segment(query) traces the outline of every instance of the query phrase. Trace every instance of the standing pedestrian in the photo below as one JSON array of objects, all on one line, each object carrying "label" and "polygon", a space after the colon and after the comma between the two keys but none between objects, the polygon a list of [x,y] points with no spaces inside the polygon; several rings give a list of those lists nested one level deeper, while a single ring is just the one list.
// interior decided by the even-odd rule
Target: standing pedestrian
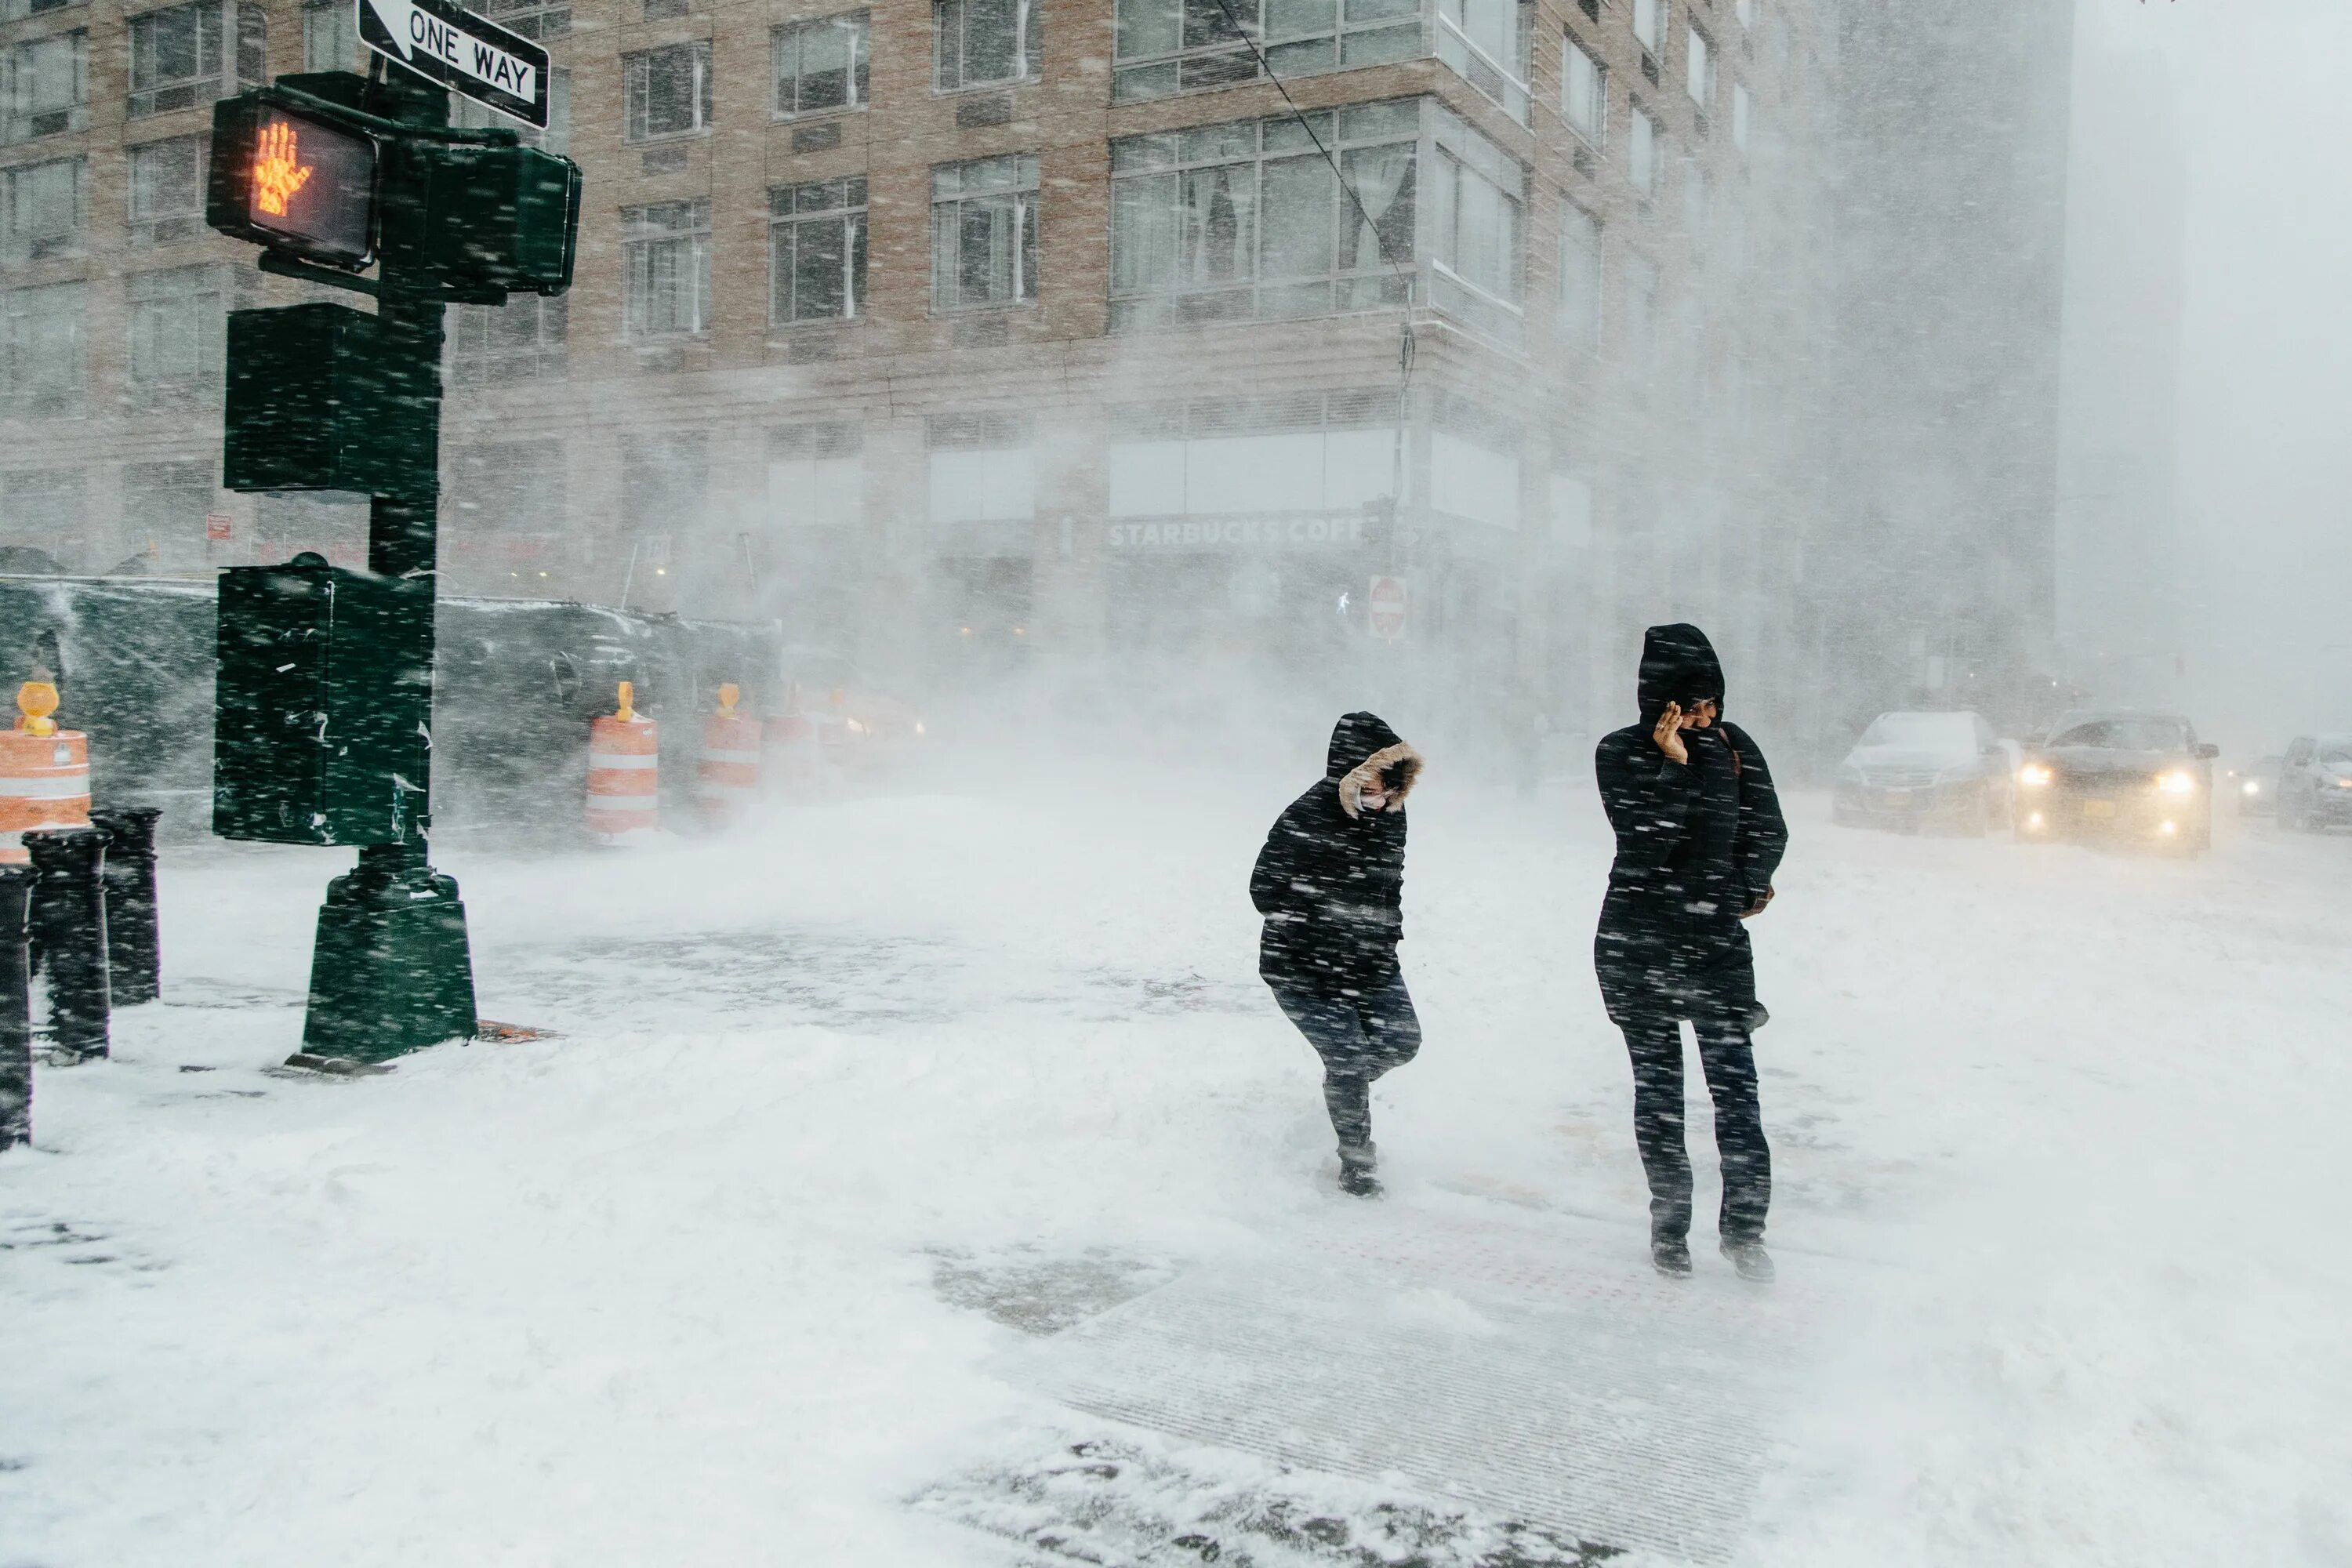
[{"label": "standing pedestrian", "polygon": [[1684,1060],[1680,1024],[1691,1022],[1713,1105],[1724,1185],[1719,1218],[1720,1248],[1744,1279],[1768,1282],[1774,1268],[1761,1241],[1771,1190],[1769,1152],[1760,1118],[1751,1035],[1768,1017],[1757,996],[1750,944],[1744,923],[1769,905],[1788,834],[1766,759],[1751,736],[1721,720],[1726,684],[1717,654],[1697,626],[1680,624],[1649,627],[1639,670],[1640,723],[1605,735],[1596,751],[1596,781],[1617,845],[1595,941],[1594,965],[1608,1014],[1623,1032],[1634,1072],[1636,1138],[1650,1190],[1653,1261],[1663,1274],[1688,1275],[1693,1178],[1684,1139]]},{"label": "standing pedestrian", "polygon": [[1342,1190],[1357,1196],[1377,1196],[1376,1153],[1370,1129],[1370,1082],[1417,1055],[1422,1033],[1395,952],[1402,937],[1401,894],[1406,838],[1405,801],[1423,766],[1420,755],[1376,715],[1360,711],[1341,716],[1330,739],[1325,776],[1286,808],[1272,826],[1251,875],[1251,900],[1264,919],[1260,971],[1279,1005],[1323,1059],[1326,1103],[1338,1139]]}]

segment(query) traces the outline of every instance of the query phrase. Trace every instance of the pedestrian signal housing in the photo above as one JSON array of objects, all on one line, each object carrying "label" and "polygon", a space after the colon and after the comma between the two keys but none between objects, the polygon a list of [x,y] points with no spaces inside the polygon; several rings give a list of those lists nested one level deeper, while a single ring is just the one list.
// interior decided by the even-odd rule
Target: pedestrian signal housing
[{"label": "pedestrian signal housing", "polygon": [[270,89],[259,89],[216,104],[207,197],[207,223],[218,231],[310,260],[350,270],[362,270],[375,260],[379,146],[367,132],[334,121]]}]

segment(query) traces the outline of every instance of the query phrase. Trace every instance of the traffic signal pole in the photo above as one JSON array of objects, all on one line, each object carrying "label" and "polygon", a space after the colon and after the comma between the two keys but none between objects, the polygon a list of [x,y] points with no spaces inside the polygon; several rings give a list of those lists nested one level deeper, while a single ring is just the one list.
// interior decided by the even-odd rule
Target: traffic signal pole
[{"label": "traffic signal pole", "polygon": [[[264,244],[263,268],[373,296],[374,314],[322,302],[231,313],[224,480],[232,489],[361,492],[372,497],[366,573],[345,572],[308,552],[283,565],[229,569],[221,576],[214,826],[225,837],[357,847],[357,865],[331,882],[319,914],[303,1039],[308,1056],[375,1062],[478,1030],[466,915],[456,880],[433,869],[428,857],[443,315],[450,302],[500,304],[511,292],[561,293],[570,285],[576,243],[580,171],[566,160],[520,145],[512,132],[451,131],[444,89],[396,66],[391,73],[297,75],[217,106],[207,214],[215,228]],[[452,11],[467,26],[530,50],[480,18]]]}]

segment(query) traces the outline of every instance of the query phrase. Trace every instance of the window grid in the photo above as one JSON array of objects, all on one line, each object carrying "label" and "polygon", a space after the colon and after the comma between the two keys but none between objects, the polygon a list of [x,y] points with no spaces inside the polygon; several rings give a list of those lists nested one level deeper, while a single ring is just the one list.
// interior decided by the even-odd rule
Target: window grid
[{"label": "window grid", "polygon": [[1039,75],[1042,58],[1042,0],[935,0],[935,88],[941,92],[1031,80]]},{"label": "window grid", "polygon": [[0,53],[0,144],[10,144],[84,129],[88,123],[87,31],[79,30],[24,40]]},{"label": "window grid", "polygon": [[1596,149],[1606,146],[1606,68],[1571,36],[1563,37],[1561,115],[1570,129]]},{"label": "window grid", "polygon": [[16,266],[79,255],[84,248],[87,222],[87,159],[78,156],[0,169],[0,266]]},{"label": "window grid", "polygon": [[814,321],[853,320],[863,313],[867,260],[866,181],[860,175],[772,190],[771,195],[771,324],[780,325]]},{"label": "window grid", "polygon": [[127,114],[133,118],[197,106],[265,82],[268,76],[267,15],[258,5],[226,0],[200,0],[133,16],[130,21],[130,84]]},{"label": "window grid", "polygon": [[1654,199],[1662,184],[1664,154],[1663,138],[1655,120],[1647,110],[1636,106],[1633,111],[1629,134],[1628,177],[1633,190],[1645,199]]},{"label": "window grid", "polygon": [[772,34],[775,89],[772,113],[780,119],[834,113],[866,107],[868,96],[870,13],[860,11],[776,27]]},{"label": "window grid", "polygon": [[478,7],[483,14],[520,36],[542,41],[562,37],[571,32],[572,0],[488,0],[487,5]]},{"label": "window grid", "polygon": [[1035,300],[1039,170],[1035,154],[1013,154],[933,168],[932,236],[934,310],[944,311],[1027,303]]},{"label": "window grid", "polygon": [[459,306],[451,316],[447,353],[451,379],[461,384],[480,384],[561,376],[566,367],[569,298],[518,295],[502,306]]},{"label": "window grid", "polygon": [[698,336],[708,329],[709,304],[709,205],[707,199],[649,205],[622,210],[625,284],[625,335],[634,341]]},{"label": "window grid", "polygon": [[1217,0],[1117,0],[1113,100],[1137,101],[1255,80],[1263,73],[1248,40],[1258,40],[1275,74],[1282,78],[1416,58],[1428,50],[1421,0],[1229,0],[1239,31]]},{"label": "window grid", "polygon": [[308,0],[303,12],[305,69],[309,71],[352,70],[357,68],[360,53],[355,6],[347,0]]},{"label": "window grid", "polygon": [[1411,294],[1414,243],[1420,127],[1419,101],[1404,100],[1312,112],[1307,117],[1373,221],[1369,226],[1298,120],[1288,116],[1125,139],[1112,144],[1112,329],[1137,330],[1208,321],[1306,317],[1397,305]]},{"label": "window grid", "polygon": [[125,284],[129,312],[128,379],[136,395],[148,402],[167,401],[213,390],[221,377],[226,304],[226,272],[217,265],[203,265],[131,274]]},{"label": "window grid", "polygon": [[711,48],[709,40],[702,39],[624,56],[626,108],[625,141],[633,143],[706,134],[710,129],[712,113]]},{"label": "window grid", "polygon": [[78,282],[0,291],[0,405],[13,416],[31,418],[69,416],[83,410],[84,286]]},{"label": "window grid", "polygon": [[1437,53],[1440,59],[1521,124],[1528,122],[1530,101],[1520,0],[1437,0]]}]

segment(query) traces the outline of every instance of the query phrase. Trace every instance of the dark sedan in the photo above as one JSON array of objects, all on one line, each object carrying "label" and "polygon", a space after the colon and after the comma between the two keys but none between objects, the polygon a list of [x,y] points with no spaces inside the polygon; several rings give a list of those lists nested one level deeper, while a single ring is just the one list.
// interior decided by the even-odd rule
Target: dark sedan
[{"label": "dark sedan", "polygon": [[2200,742],[2188,721],[2178,716],[2129,713],[2075,713],[2063,718],[2031,752],[2020,772],[2016,834],[2021,839],[2089,839],[2141,842],[2195,853],[2210,844],[2213,745]]}]

